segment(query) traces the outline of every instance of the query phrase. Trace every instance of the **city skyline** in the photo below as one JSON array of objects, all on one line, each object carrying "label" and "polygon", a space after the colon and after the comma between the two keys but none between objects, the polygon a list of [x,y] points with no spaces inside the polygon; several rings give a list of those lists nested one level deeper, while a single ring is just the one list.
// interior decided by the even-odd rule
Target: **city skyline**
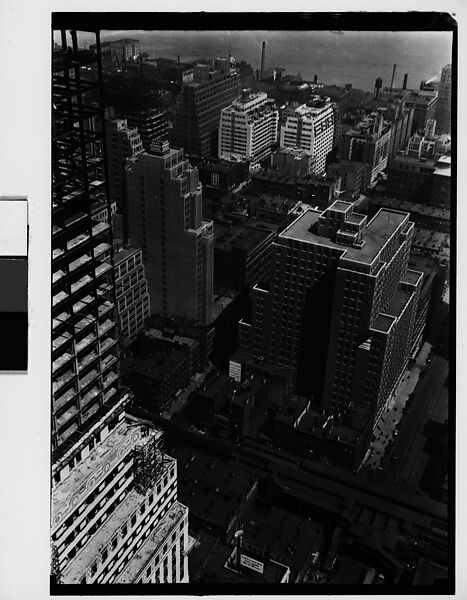
[{"label": "city skyline", "polygon": [[[89,18],[90,39],[84,14],[54,14],[51,61],[52,153],[51,291],[50,426],[50,593],[164,593],[165,588],[190,594],[245,589],[231,584],[248,583],[251,593],[267,593],[281,582],[281,593],[446,593],[459,592],[454,523],[454,490],[455,349],[453,337],[456,253],[457,32],[447,15],[428,24],[426,12],[419,22],[443,31],[373,31],[364,17],[355,31],[357,13],[313,21],[319,26],[304,32],[305,15],[286,16],[278,29],[266,29],[255,12],[249,30],[228,26],[226,15],[204,29],[198,12],[190,32],[186,14],[178,23],[173,12],[159,31],[151,14]],[[384,27],[398,29],[389,12]],[[412,12],[403,27],[416,23]]]},{"label": "city skyline", "polygon": [[[372,90],[357,89],[350,81],[341,86],[271,66],[267,40],[262,40],[260,68],[215,49],[191,62],[169,56],[153,58],[136,36],[102,40],[86,46],[75,31],[62,30],[60,44],[54,43],[53,111],[54,219],[54,301],[55,311],[53,432],[57,451],[66,439],[65,463],[59,454],[54,460],[53,505],[109,444],[115,423],[109,398],[127,396],[117,420],[163,431],[170,451],[154,462],[150,441],[131,455],[128,490],[112,502],[112,491],[93,508],[104,484],[89,491],[90,513],[75,530],[80,511],[53,534],[52,584],[215,582],[417,585],[420,580],[449,582],[446,541],[448,493],[452,486],[447,467],[448,388],[433,388],[426,410],[419,410],[423,379],[442,375],[450,363],[447,349],[449,238],[446,234],[451,204],[450,65],[444,67],[440,83],[432,77],[410,86],[408,72],[398,84],[394,62],[390,84],[377,75]],[[298,480],[318,468],[344,482],[347,471],[373,496],[376,478],[406,508],[425,499],[429,517],[443,524],[428,535],[420,523],[408,539],[405,520],[391,504],[367,504],[340,517],[340,527],[329,512],[317,519],[312,478],[297,489]],[[182,541],[157,553],[158,545],[143,539],[164,541],[164,511],[154,504],[162,462],[184,463],[184,477],[174,483],[174,499],[185,511]],[[316,529],[314,543],[283,542],[292,532],[285,526],[275,543],[260,541],[244,523],[266,524],[257,514],[263,508],[285,511],[284,518],[303,518],[304,506]],[[118,274],[123,294],[132,285],[141,285],[117,303],[114,234],[122,236],[124,250],[141,249],[138,276],[123,263]],[[145,534],[134,516],[114,535],[119,513],[141,503],[138,496],[130,504],[131,486],[144,497],[139,513],[149,510]],[[119,346],[108,335],[123,319],[122,308],[132,312],[133,341]],[[293,466],[289,486],[263,472],[265,454],[275,468],[284,461]],[[235,289],[227,288],[221,266],[244,273],[245,282]],[[244,458],[236,465],[219,456],[216,444],[221,441]],[[369,543],[360,528],[360,510],[374,512],[368,530],[376,541]],[[158,111],[157,128],[145,129],[147,111]],[[341,527],[355,544],[352,557],[341,535]],[[401,179],[408,192],[389,196]],[[407,423],[417,418],[411,437],[406,434]],[[118,354],[107,359],[104,355],[113,346]],[[268,232],[261,240],[254,231],[262,228]],[[231,480],[245,481],[233,492]],[[405,211],[390,204],[405,201]],[[396,170],[402,160],[406,173]],[[356,179],[346,177],[350,166]]]}]

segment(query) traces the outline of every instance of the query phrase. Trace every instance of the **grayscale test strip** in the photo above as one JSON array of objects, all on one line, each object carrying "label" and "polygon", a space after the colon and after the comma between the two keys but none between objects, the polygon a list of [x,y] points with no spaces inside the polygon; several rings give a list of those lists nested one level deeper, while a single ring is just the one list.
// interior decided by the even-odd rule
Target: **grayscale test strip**
[{"label": "grayscale test strip", "polygon": [[28,222],[27,199],[22,197],[4,197],[0,198],[0,368],[0,372],[14,372],[27,370],[28,349]]}]

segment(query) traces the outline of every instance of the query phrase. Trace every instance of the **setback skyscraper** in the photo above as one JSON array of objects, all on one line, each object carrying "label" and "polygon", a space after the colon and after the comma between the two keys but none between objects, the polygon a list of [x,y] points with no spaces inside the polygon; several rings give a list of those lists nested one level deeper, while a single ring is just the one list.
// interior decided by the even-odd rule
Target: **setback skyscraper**
[{"label": "setback skyscraper", "polygon": [[166,316],[175,316],[197,321],[202,324],[209,324],[212,319],[213,287],[213,226],[211,221],[204,221],[202,217],[202,194],[197,168],[193,168],[185,158],[183,149],[173,149],[165,142],[157,145],[149,152],[144,152],[128,160],[126,173],[129,210],[129,232],[132,245],[142,248],[150,294],[151,312]]},{"label": "setback skyscraper", "polygon": [[404,369],[412,347],[415,318],[422,275],[407,269],[413,228],[407,213],[382,209],[369,223],[366,216],[355,213],[350,202],[336,201],[323,212],[308,210],[285,229],[273,245],[273,256],[269,287],[254,286],[253,291],[252,323],[240,322],[240,349],[279,368],[288,368],[296,371],[298,391],[313,396],[316,403],[333,412],[345,411],[351,403],[373,409],[375,417],[380,412]]}]

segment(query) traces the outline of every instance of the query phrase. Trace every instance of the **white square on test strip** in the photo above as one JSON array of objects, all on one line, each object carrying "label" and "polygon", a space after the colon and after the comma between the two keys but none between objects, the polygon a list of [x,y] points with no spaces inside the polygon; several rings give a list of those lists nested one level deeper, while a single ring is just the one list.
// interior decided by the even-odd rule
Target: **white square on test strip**
[{"label": "white square on test strip", "polygon": [[0,256],[27,256],[27,203],[26,199],[12,199],[1,197],[0,200]]}]

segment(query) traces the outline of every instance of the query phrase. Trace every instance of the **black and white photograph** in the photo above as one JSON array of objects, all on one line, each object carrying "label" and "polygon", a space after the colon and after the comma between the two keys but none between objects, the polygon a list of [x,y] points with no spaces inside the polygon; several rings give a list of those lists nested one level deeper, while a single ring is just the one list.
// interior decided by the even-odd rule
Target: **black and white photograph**
[{"label": "black and white photograph", "polygon": [[[29,371],[41,353],[46,412],[30,438],[46,445],[49,459],[40,468],[49,518],[42,523],[49,539],[44,552],[48,596],[186,595],[454,595],[462,560],[457,544],[456,515],[464,506],[456,500],[456,423],[462,415],[456,394],[456,296],[458,24],[454,12],[334,12],[202,12],[160,12],[156,4],[153,12],[49,12],[49,72],[44,70],[45,111],[50,119],[41,167],[50,173],[49,196],[36,197],[24,177],[0,193],[27,197],[30,213],[28,270],[21,281],[22,298],[34,298],[39,234],[50,271],[42,271],[41,285],[50,302],[43,311],[29,310]],[[40,353],[34,349],[35,321],[44,318]],[[35,208],[40,203],[47,234],[34,229]],[[6,307],[16,304],[9,284],[0,293]]]}]

